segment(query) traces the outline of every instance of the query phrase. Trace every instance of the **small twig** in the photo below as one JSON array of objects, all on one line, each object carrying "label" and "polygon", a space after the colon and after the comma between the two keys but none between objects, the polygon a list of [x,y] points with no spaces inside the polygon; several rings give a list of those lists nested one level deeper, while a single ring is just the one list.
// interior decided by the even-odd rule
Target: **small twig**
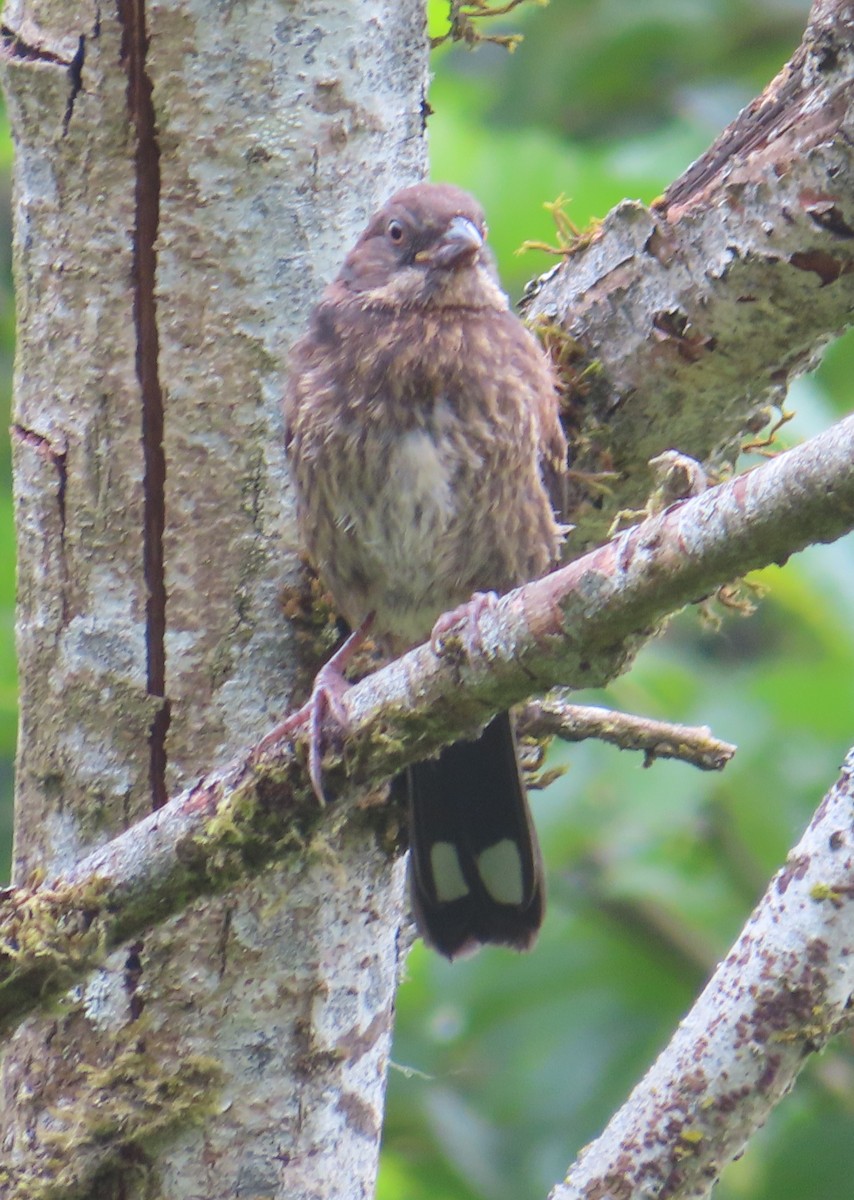
[{"label": "small twig", "polygon": [[551,735],[573,743],[594,737],[623,749],[644,751],[645,757],[644,767],[649,766],[658,758],[672,758],[687,762],[703,770],[722,770],[735,754],[737,747],[714,737],[708,728],[664,722],[604,708],[570,703],[564,690],[555,690],[543,698],[526,704],[518,719],[519,733],[536,736]]},{"label": "small twig", "polygon": [[[430,38],[431,48],[435,48],[447,41],[464,41],[470,48],[479,43],[493,43],[504,47],[512,53],[523,39],[521,34],[496,35],[484,34],[475,26],[474,21],[507,15],[527,0],[508,0],[504,3],[493,6],[486,0],[449,0],[449,28],[444,34]],[[532,0],[541,5],[547,4],[549,0]]]},{"label": "small twig", "polygon": [[554,223],[557,241],[556,245],[537,240],[525,240],[514,253],[520,255],[532,250],[539,250],[555,256],[567,257],[591,243],[601,228],[602,220],[594,218],[584,230],[580,230],[571,220],[566,210],[569,203],[568,197],[562,193],[554,201],[544,202],[543,207],[550,215]]},{"label": "small twig", "polygon": [[742,453],[754,452],[766,457],[771,457],[780,452],[779,446],[775,446],[776,435],[783,426],[793,420],[796,414],[781,407],[778,411],[778,416],[766,433],[760,438],[755,438],[744,443],[741,448]]}]

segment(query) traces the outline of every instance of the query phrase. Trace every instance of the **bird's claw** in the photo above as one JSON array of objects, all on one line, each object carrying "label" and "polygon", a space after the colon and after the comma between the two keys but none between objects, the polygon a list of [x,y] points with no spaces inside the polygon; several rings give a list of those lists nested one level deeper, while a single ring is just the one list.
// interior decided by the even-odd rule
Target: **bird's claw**
[{"label": "bird's claw", "polygon": [[323,737],[324,720],[328,717],[332,717],[340,730],[346,731],[350,723],[341,700],[351,686],[339,670],[329,663],[320,669],[314,683],[311,695],[304,708],[308,710],[307,717],[309,730],[308,771],[313,790],[321,806],[325,805],[322,775]]},{"label": "bird's claw", "polygon": [[440,616],[434,624],[430,637],[430,647],[438,657],[446,652],[445,641],[452,632],[470,658],[482,651],[482,640],[480,632],[479,623],[484,613],[493,609],[498,604],[498,595],[493,591],[474,593],[470,601]]},{"label": "bird's claw", "polygon": [[331,716],[342,730],[347,728],[348,722],[342,699],[350,685],[336,667],[329,671],[330,663],[318,670],[309,699],[297,710],[287,716],[256,745],[253,758],[287,737],[291,737],[307,727],[308,741],[308,771],[313,790],[321,806],[325,806],[326,801],[322,777],[322,760],[324,749],[324,722]]},{"label": "bird's claw", "polygon": [[342,699],[351,686],[345,677],[344,670],[355,653],[365,641],[373,620],[372,614],[351,634],[343,644],[319,670],[315,678],[309,698],[299,709],[290,714],[257,744],[253,753],[253,758],[283,739],[292,736],[307,726],[308,730],[308,771],[313,790],[321,806],[326,804],[322,775],[323,740],[324,722],[330,716],[343,733],[349,728],[349,719]]}]

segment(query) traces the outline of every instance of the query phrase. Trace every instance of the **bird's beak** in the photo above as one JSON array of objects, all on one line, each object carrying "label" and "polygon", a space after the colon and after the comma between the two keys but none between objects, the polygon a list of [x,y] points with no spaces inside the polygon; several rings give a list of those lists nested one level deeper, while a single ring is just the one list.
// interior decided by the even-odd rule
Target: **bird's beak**
[{"label": "bird's beak", "polygon": [[423,262],[446,269],[452,269],[472,263],[483,246],[483,236],[472,221],[462,216],[456,216],[450,222],[447,228],[435,245],[429,249],[421,252],[416,257],[416,261]]}]

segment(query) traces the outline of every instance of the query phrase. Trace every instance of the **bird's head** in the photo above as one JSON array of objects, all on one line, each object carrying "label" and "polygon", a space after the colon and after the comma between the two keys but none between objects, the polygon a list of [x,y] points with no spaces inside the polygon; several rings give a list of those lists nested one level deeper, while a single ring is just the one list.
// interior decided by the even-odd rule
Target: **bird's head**
[{"label": "bird's head", "polygon": [[423,183],[398,191],[372,219],[346,259],[336,282],[338,287],[358,296],[361,302],[373,306],[403,308],[475,307],[506,308],[506,298],[498,285],[491,253],[485,243],[486,227],[481,207],[469,194],[450,185]]}]

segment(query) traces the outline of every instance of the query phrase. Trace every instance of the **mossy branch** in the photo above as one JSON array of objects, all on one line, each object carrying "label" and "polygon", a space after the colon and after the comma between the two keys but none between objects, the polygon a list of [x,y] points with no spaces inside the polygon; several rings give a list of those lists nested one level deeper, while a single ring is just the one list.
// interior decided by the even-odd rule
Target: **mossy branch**
[{"label": "mossy branch", "polygon": [[585,557],[504,597],[479,618],[476,656],[463,654],[461,638],[448,637],[440,655],[425,644],[355,685],[344,699],[352,728],[344,746],[332,747],[324,762],[329,795],[340,801],[322,810],[306,782],[304,735],[261,756],[251,755],[207,776],[165,806],[88,857],[64,877],[40,888],[8,889],[0,898],[0,1024],[6,1025],[67,988],[112,947],[180,909],[194,896],[223,890],[242,877],[286,856],[301,854],[319,823],[355,812],[354,795],[487,721],[495,712],[554,686],[601,686],[627,667],[638,647],[669,614],[748,571],[784,560],[811,543],[832,541],[854,527],[854,417],[847,418],[823,434],[749,472],[651,517]]}]

